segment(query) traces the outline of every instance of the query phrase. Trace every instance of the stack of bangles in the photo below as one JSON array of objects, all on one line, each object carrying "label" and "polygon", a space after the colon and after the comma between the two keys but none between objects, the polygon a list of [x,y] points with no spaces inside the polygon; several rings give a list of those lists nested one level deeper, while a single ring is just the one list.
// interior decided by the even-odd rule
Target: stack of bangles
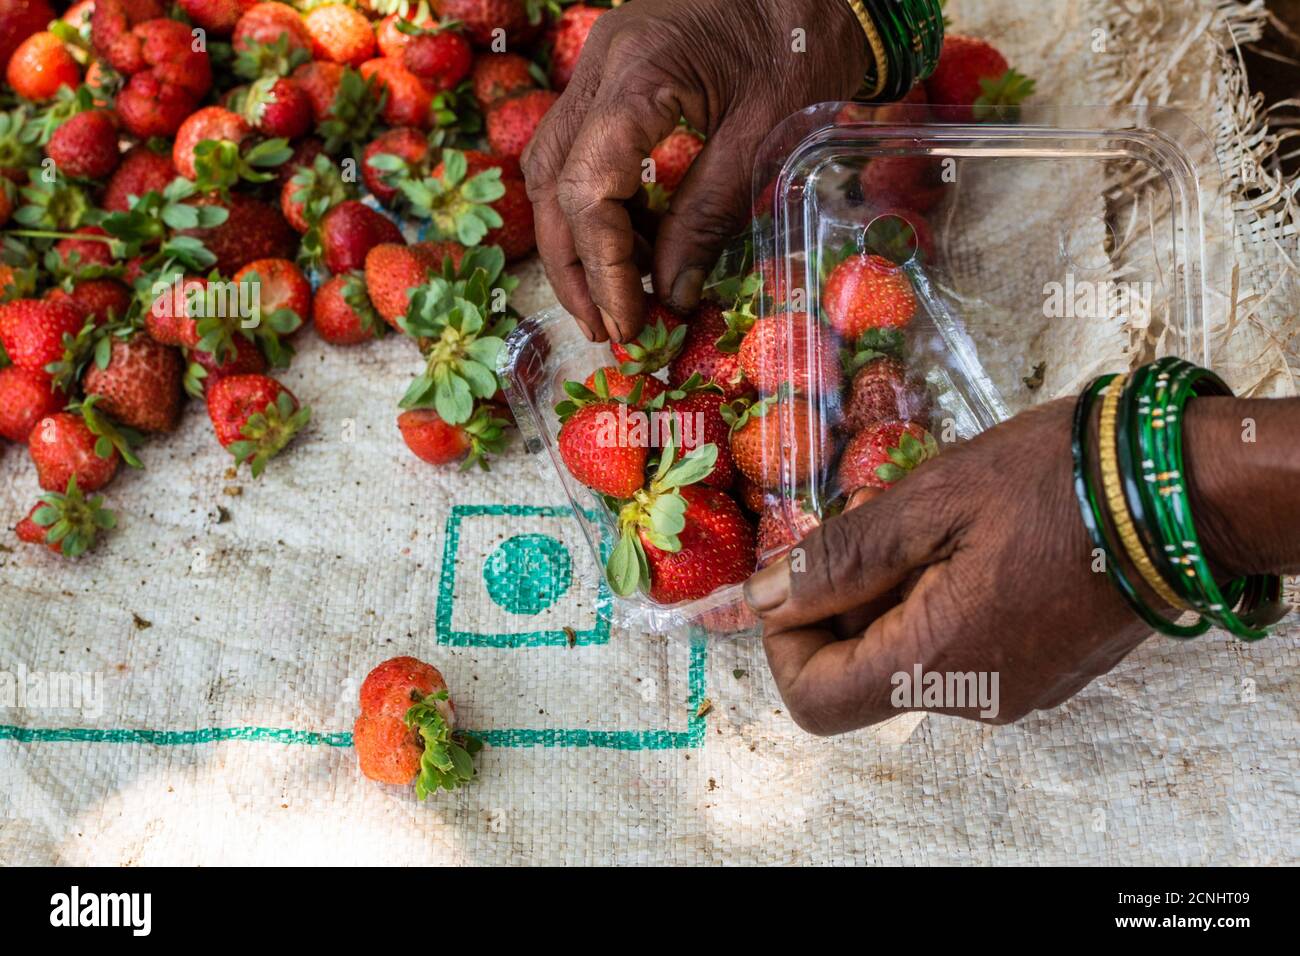
[{"label": "stack of bangles", "polygon": [[[1108,375],[1097,379],[1080,395],[1075,412],[1072,443],[1075,488],[1084,522],[1096,551],[1103,557],[1106,572],[1129,605],[1148,625],[1169,636],[1193,638],[1216,626],[1250,642],[1267,636],[1267,627],[1286,615],[1279,575],[1253,575],[1234,579],[1221,586],[1214,578],[1199,545],[1186,486],[1182,429],[1183,409],[1197,395],[1232,395],[1231,391],[1216,374],[1179,359],[1164,358],[1126,375]],[[1143,599],[1116,551],[1116,545],[1152,593],[1179,612],[1179,621],[1192,611],[1200,616],[1190,624],[1168,619]],[[1098,425],[1098,485],[1088,460],[1093,412],[1098,400],[1101,404]]]}]

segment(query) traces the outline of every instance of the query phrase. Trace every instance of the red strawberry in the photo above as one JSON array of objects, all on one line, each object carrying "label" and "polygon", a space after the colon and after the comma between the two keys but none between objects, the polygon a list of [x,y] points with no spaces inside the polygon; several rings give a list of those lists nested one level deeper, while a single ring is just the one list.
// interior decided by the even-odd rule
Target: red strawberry
[{"label": "red strawberry", "polygon": [[206,50],[195,49],[194,38],[188,25],[165,17],[159,17],[135,24],[131,31],[112,46],[111,55],[112,64],[122,74],[130,76],[149,71],[160,84],[181,88],[197,100],[206,95],[212,84],[211,65]]},{"label": "red strawberry", "polygon": [[46,366],[62,359],[64,350],[63,339],[65,335],[75,336],[83,325],[85,320],[80,310],[69,303],[56,301],[25,299],[18,299],[0,306],[0,343],[14,366],[38,372],[44,371]]},{"label": "red strawberry", "polygon": [[219,106],[210,106],[196,111],[184,121],[176,134],[172,156],[174,166],[182,176],[192,180],[197,178],[194,155],[194,148],[203,140],[222,140],[240,144],[252,134],[252,129],[239,114]]},{"label": "red strawberry", "polygon": [[48,23],[57,16],[45,0],[0,0],[0,72],[5,69],[14,51],[30,36],[45,29]]},{"label": "red strawberry", "polygon": [[182,87],[161,81],[150,69],[131,76],[125,87],[116,98],[115,107],[124,127],[137,138],[173,137],[181,125],[197,106],[197,97]]},{"label": "red strawberry", "polygon": [[705,382],[711,382],[721,387],[725,398],[730,401],[749,393],[751,388],[744,380],[737,354],[723,353],[716,343],[728,330],[720,309],[710,303],[700,306],[688,321],[688,330],[682,350],[669,366],[669,383],[678,387],[698,373]]},{"label": "red strawberry", "polygon": [[596,21],[607,9],[579,3],[567,7],[553,28],[550,77],[554,88],[563,92],[572,78],[582,49]]},{"label": "red strawberry", "polygon": [[1009,68],[1006,58],[985,40],[950,33],[944,41],[939,62],[926,84],[927,96],[937,117],[946,122],[966,123],[999,117],[1002,108],[1017,105],[1034,91],[1034,82]]},{"label": "red strawberry", "polygon": [[429,144],[425,134],[417,129],[404,127],[387,131],[372,140],[366,147],[361,161],[361,170],[366,186],[380,202],[389,205],[398,194],[398,189],[387,182],[385,174],[369,165],[374,156],[382,154],[394,155],[402,159],[417,173],[423,169],[430,153]]},{"label": "red strawberry", "polygon": [[419,8],[416,10],[408,10],[401,19],[397,14],[386,15],[375,27],[377,46],[381,57],[401,58],[412,37],[397,28],[402,19],[423,28],[435,27],[435,22],[428,14],[427,9]]},{"label": "red strawberry", "polygon": [[289,310],[305,321],[311,316],[312,294],[311,283],[293,261],[281,258],[270,258],[252,261],[241,268],[233,277],[236,283],[252,282],[255,275],[258,282],[258,303],[261,314],[265,316],[281,310]]},{"label": "red strawberry", "polygon": [[686,396],[668,402],[668,410],[675,416],[680,440],[680,452],[686,454],[707,444],[714,444],[717,448],[717,458],[713,470],[701,480],[704,484],[726,490],[735,482],[736,472],[729,445],[730,427],[721,414],[721,408],[725,400],[721,392],[707,388],[690,391]]},{"label": "red strawberry", "polygon": [[419,78],[406,69],[401,60],[385,58],[366,60],[360,67],[361,76],[365,79],[375,78],[378,86],[387,90],[387,96],[382,112],[383,120],[391,126],[409,126],[427,129],[432,123],[431,107],[433,94],[421,83]]},{"label": "red strawberry", "polygon": [[383,328],[378,314],[371,303],[365,289],[364,276],[357,271],[334,276],[320,286],[316,292],[312,308],[314,325],[321,338],[335,345],[359,344],[374,338]]},{"label": "red strawberry", "polygon": [[311,100],[314,120],[318,123],[330,116],[344,73],[344,67],[340,64],[324,61],[313,61],[298,66],[290,76],[303,90]]},{"label": "red strawberry", "polygon": [[475,462],[484,462],[486,453],[499,451],[504,445],[503,431],[507,424],[506,420],[498,417],[496,407],[489,404],[479,407],[466,423],[455,425],[447,424],[436,411],[429,409],[417,409],[404,412],[397,419],[398,427],[407,446],[421,460],[434,465],[445,465],[460,461],[463,469]]},{"label": "red strawberry", "polygon": [[196,344],[198,336],[194,330],[195,320],[191,317],[189,304],[192,297],[205,294],[208,280],[198,277],[186,277],[182,282],[173,284],[155,298],[145,316],[145,327],[151,337],[157,342],[164,345]]},{"label": "red strawberry", "polygon": [[322,219],[320,229],[325,263],[332,273],[341,273],[364,268],[367,254],[376,246],[385,243],[400,243],[403,239],[400,229],[387,217],[357,200],[347,200],[333,207]]},{"label": "red strawberry", "polygon": [[266,77],[251,86],[244,105],[245,115],[249,121],[259,132],[268,137],[281,137],[294,140],[306,135],[313,127],[315,118],[313,101],[304,89],[296,81],[286,78]]},{"label": "red strawberry", "polygon": [[353,746],[357,755],[359,767],[364,776],[379,783],[408,786],[416,780],[420,771],[424,750],[423,742],[417,732],[411,728],[399,717],[362,715],[356,719],[353,729]]},{"label": "red strawberry", "polygon": [[120,164],[112,175],[105,190],[102,204],[104,209],[111,212],[124,212],[129,210],[129,196],[141,197],[150,191],[161,192],[177,175],[169,153],[159,154],[143,144],[134,147],[123,156]]},{"label": "red strawberry", "polygon": [[46,146],[46,153],[64,175],[71,177],[102,179],[112,174],[120,161],[117,127],[112,114],[103,110],[93,110],[75,114],[57,128]]},{"label": "red strawberry", "polygon": [[924,461],[938,454],[938,448],[934,438],[918,423],[894,421],[871,425],[854,435],[845,448],[839,466],[839,482],[842,493],[851,494],[861,488],[888,488]]},{"label": "red strawberry", "polygon": [[499,29],[504,31],[507,46],[513,48],[531,33],[528,11],[523,0],[432,0],[431,6],[442,21],[454,20],[460,21],[466,34],[477,47],[490,48],[495,37],[495,31]]},{"label": "red strawberry", "polygon": [[97,326],[102,325],[114,318],[124,318],[133,300],[131,292],[118,281],[111,279],[92,279],[76,283],[70,293],[56,287],[46,294],[46,299],[67,302],[80,310],[84,318],[92,319]]},{"label": "red strawberry", "polygon": [[76,557],[93,548],[99,533],[116,527],[116,516],[103,507],[102,498],[97,497],[87,500],[75,482],[70,482],[65,492],[50,492],[41,496],[39,501],[15,528],[16,535],[22,542],[46,545],[53,552],[69,557]]},{"label": "red strawberry", "polygon": [[227,209],[229,214],[225,222],[215,227],[184,230],[181,234],[194,236],[202,240],[216,258],[215,268],[224,275],[232,275],[248,262],[261,258],[294,258],[298,247],[298,237],[277,208],[259,200],[233,192],[228,201],[208,196],[195,201],[201,205],[219,205]]},{"label": "red strawberry", "polygon": [[245,8],[250,5],[242,0],[180,0],[180,4],[189,18],[195,25],[203,28],[214,35],[222,37],[230,36]]},{"label": "red strawberry", "polygon": [[846,429],[853,433],[880,422],[901,420],[917,422],[923,426],[927,425],[930,413],[929,400],[923,382],[908,381],[905,367],[899,360],[887,356],[869,360],[854,376],[849,395],[844,404],[843,422]]},{"label": "red strawberry", "polygon": [[355,193],[352,187],[344,181],[339,170],[327,155],[319,155],[305,166],[299,167],[292,177],[286,178],[281,185],[280,198],[280,208],[286,220],[297,233],[305,234],[319,224],[319,219],[334,206],[352,197]]},{"label": "red strawberry", "polygon": [[943,181],[941,163],[932,157],[912,155],[878,156],[870,160],[858,177],[863,197],[868,205],[876,207],[903,207],[927,213],[943,199],[947,184]]},{"label": "red strawberry", "polygon": [[39,484],[44,490],[57,492],[66,489],[73,477],[82,491],[92,492],[106,485],[116,473],[120,458],[117,449],[110,447],[108,457],[101,457],[96,450],[101,438],[93,433],[82,415],[69,412],[58,412],[47,416],[36,423],[28,437],[28,450],[37,470]]},{"label": "red strawberry", "polygon": [[[651,150],[650,158],[654,161],[655,179],[653,185],[662,191],[663,199],[677,190],[704,146],[704,140],[695,133],[679,126]],[[652,189],[652,200],[659,200],[660,194]],[[663,205],[661,199],[657,205]]]},{"label": "red strawberry", "polygon": [[25,543],[40,544],[46,545],[57,553],[62,553],[59,543],[48,544],[47,539],[48,529],[37,524],[33,521],[35,514],[43,506],[39,503],[32,507],[28,514],[15,528],[15,533],[19,540]]},{"label": "red strawberry", "polygon": [[310,409],[299,405],[292,393],[278,382],[260,374],[226,375],[210,385],[207,394],[208,410],[218,441],[234,455],[238,464],[249,460],[254,478],[260,476],[268,460],[280,452],[310,419]]},{"label": "red strawberry", "polygon": [[97,0],[91,17],[91,39],[95,51],[112,65],[114,69],[121,71],[132,62],[125,58],[137,54],[138,46],[131,35],[132,28],[138,24],[166,16],[166,5],[160,0]]},{"label": "red strawberry", "polygon": [[557,441],[562,460],[574,478],[596,491],[620,499],[630,498],[645,482],[646,445],[632,440],[631,428],[622,428],[619,422],[626,422],[626,408],[616,401],[600,401],[578,407],[563,423]]},{"label": "red strawberry", "polygon": [[733,429],[730,441],[731,454],[739,471],[766,491],[772,492],[803,485],[826,466],[831,448],[829,439],[822,425],[818,409],[802,398],[776,400],[768,399],[759,402],[737,416],[733,415]]},{"label": "red strawberry", "polygon": [[[199,374],[191,368],[189,374],[191,378],[200,381],[205,389],[210,387],[216,380],[233,375],[260,374],[267,372],[268,364],[262,351],[255,342],[241,335],[233,335],[230,340],[234,349],[233,354],[225,353],[223,358],[202,349],[195,348],[189,351],[189,356],[203,374]],[[191,382],[187,380],[187,388],[193,387]]]},{"label": "red strawberry", "polygon": [[767,506],[762,512],[757,530],[757,552],[761,568],[781,557],[822,523],[817,515],[796,507],[789,507],[779,503]]},{"label": "red strawberry", "polygon": [[441,268],[443,254],[431,243],[419,243],[409,246],[398,243],[384,243],[374,246],[367,254],[365,260],[365,277],[367,292],[377,312],[395,329],[401,330],[397,321],[406,314],[411,289],[423,285],[431,272]]},{"label": "red strawberry", "polygon": [[66,404],[66,396],[52,385],[50,377],[47,373],[11,366],[0,369],[0,437],[17,442],[26,442],[35,424],[41,419],[56,412]]},{"label": "red strawberry", "polygon": [[762,515],[769,506],[780,502],[779,497],[768,492],[744,475],[740,474],[737,481],[736,493],[741,503],[750,511],[756,515]]},{"label": "red strawberry", "polygon": [[286,37],[289,54],[298,51],[310,53],[312,49],[312,39],[302,18],[294,8],[286,4],[277,2],[263,2],[249,7],[238,20],[234,28],[232,43],[236,53],[252,50],[255,46],[273,44],[282,37]]},{"label": "red strawberry", "polygon": [[597,374],[604,373],[604,396],[616,399],[625,399],[629,397],[638,384],[641,388],[639,397],[642,403],[650,401],[665,391],[665,386],[661,381],[646,374],[624,374],[617,366],[607,366],[592,372],[583,383],[588,390],[597,391]]},{"label": "red strawberry", "polygon": [[549,90],[534,90],[521,93],[500,102],[488,112],[486,120],[486,135],[493,152],[498,155],[518,159],[531,140],[542,118],[558,98],[558,94]]},{"label": "red strawberry", "polygon": [[502,183],[505,187],[505,194],[490,204],[503,220],[502,226],[489,230],[482,241],[484,245],[499,245],[509,261],[516,261],[530,254],[536,246],[533,206],[528,197],[523,179],[503,176]]},{"label": "red strawberry", "polygon": [[800,392],[825,393],[838,391],[842,377],[836,344],[805,312],[773,315],[757,321],[742,341],[738,354],[739,365],[746,379],[764,394],[773,394],[784,385]]},{"label": "red strawberry", "polygon": [[673,331],[683,325],[684,320],[661,303],[653,293],[645,293],[645,325],[636,339],[626,344],[610,342],[610,349],[616,360],[630,373],[641,372],[652,373],[667,366],[681,350],[686,334],[672,336]]},{"label": "red strawberry", "polygon": [[370,23],[362,13],[351,7],[340,4],[331,4],[313,8],[303,16],[303,24],[310,37],[314,59],[358,66],[373,55],[375,48],[375,35]]},{"label": "red strawberry", "polygon": [[526,57],[511,53],[484,53],[475,59],[472,70],[471,79],[475,98],[482,110],[486,112],[495,104],[509,96],[539,87],[530,62]]},{"label": "red strawberry", "polygon": [[856,254],[837,265],[826,282],[822,298],[823,310],[832,327],[847,340],[855,340],[868,330],[876,328],[902,328],[910,322],[916,310],[916,298],[909,278],[903,270],[883,257],[869,254]]},{"label": "red strawberry", "polygon": [[20,97],[37,102],[53,98],[61,87],[77,88],[81,81],[81,71],[71,54],[60,39],[53,33],[42,31],[29,36],[19,44],[8,61],[6,76],[9,85]]},{"label": "red strawberry", "polygon": [[[116,261],[108,243],[93,239],[64,238],[58,241],[53,248],[65,265],[70,265],[74,256],[78,267],[93,266],[112,267]],[[76,230],[77,234],[101,236],[106,235],[105,229],[98,226],[84,226]]]},{"label": "red strawberry", "polygon": [[473,52],[468,41],[460,34],[452,30],[441,30],[437,32],[423,34],[413,37],[402,52],[402,62],[407,69],[422,80],[428,88],[437,91],[447,91],[455,88],[469,75],[473,61]]},{"label": "red strawberry", "polygon": [[[324,151],[322,141],[315,137],[307,137],[295,144],[292,156],[278,168],[276,181],[277,185],[282,186],[305,168],[313,168],[317,159]],[[299,80],[293,80],[300,88],[306,89]],[[315,108],[313,103],[313,118],[315,114]]]},{"label": "red strawberry", "polygon": [[679,534],[680,549],[673,552],[658,549],[642,531],[642,543],[649,566],[651,598],[661,604],[672,604],[701,598],[722,587],[744,582],[755,570],[755,543],[753,530],[734,501],[723,492],[699,485],[687,485],[679,490],[686,503],[685,526]]},{"label": "red strawberry", "polygon": [[108,364],[102,368],[95,362],[91,363],[84,374],[82,384],[85,395],[99,395],[98,408],[122,424],[146,432],[169,432],[174,430],[179,419],[183,363],[176,349],[156,342],[146,334],[138,333],[127,340],[112,336]]}]

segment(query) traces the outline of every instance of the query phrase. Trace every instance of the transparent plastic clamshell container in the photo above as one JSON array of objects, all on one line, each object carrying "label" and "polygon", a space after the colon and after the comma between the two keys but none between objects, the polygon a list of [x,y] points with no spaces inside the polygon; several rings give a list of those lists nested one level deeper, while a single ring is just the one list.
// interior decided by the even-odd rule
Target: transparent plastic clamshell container
[{"label": "transparent plastic clamshell container", "polygon": [[[732,488],[734,499],[756,506],[757,565],[777,557],[820,523],[903,480],[909,468],[1035,404],[1078,393],[1094,376],[1173,354],[1212,367],[1214,338],[1231,322],[1226,279],[1231,248],[1231,219],[1212,142],[1182,115],[1166,109],[1021,107],[1011,123],[967,125],[935,122],[925,106],[828,103],[797,113],[771,133],[756,157],[752,236],[725,253],[706,288],[707,307],[742,314],[740,357],[756,408],[745,421],[758,428],[747,463],[763,487]],[[558,453],[556,403],[565,399],[563,384],[614,363],[607,344],[591,344],[558,306],[524,320],[509,342],[500,370],[523,437],[548,481],[559,479],[600,565],[617,537],[617,521],[602,499],[569,476]],[[642,632],[722,637],[757,633],[736,583],[691,602],[661,606],[642,593],[612,599],[614,623]],[[888,435],[897,457],[871,457],[880,434]],[[737,300],[738,281],[746,275],[759,276],[741,290],[761,293]]]}]

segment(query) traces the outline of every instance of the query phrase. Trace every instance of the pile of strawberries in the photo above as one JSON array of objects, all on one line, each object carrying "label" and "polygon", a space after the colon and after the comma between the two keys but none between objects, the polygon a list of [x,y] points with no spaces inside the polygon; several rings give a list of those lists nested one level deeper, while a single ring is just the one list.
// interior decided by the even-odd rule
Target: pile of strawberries
[{"label": "pile of strawberries", "polygon": [[[175,430],[190,396],[205,403],[217,440],[256,476],[309,422],[310,410],[276,379],[308,324],[325,342],[358,346],[391,329],[412,339],[422,367],[400,401],[399,432],[413,452],[430,463],[481,462],[502,446],[510,421],[495,372],[497,355],[516,318],[506,298],[515,285],[504,269],[534,249],[532,213],[518,159],[567,80],[601,6],[545,0],[303,0],[296,4],[242,0],[80,0],[58,18],[47,0],[0,0],[0,227],[0,437],[27,446],[43,495],[15,528],[20,539],[79,555],[117,522],[96,494],[123,466],[142,467],[143,439]],[[423,241],[407,244],[398,222],[418,222]]]},{"label": "pile of strawberries", "polygon": [[[688,316],[676,315],[647,294],[648,325],[634,343],[611,346],[614,362],[565,387],[567,398],[557,406],[559,455],[572,476],[601,497],[619,531],[605,570],[610,585],[621,596],[640,591],[662,605],[691,601],[745,580],[756,568],[779,557],[828,517],[876,497],[940,451],[930,429],[935,402],[922,372],[908,365],[908,331],[919,307],[909,270],[936,258],[927,216],[946,198],[941,162],[926,156],[883,156],[868,160],[845,185],[845,199],[856,206],[862,232],[848,248],[818,250],[814,259],[784,262],[753,253],[752,244],[726,254],[708,283],[706,301]],[[913,124],[932,117],[960,123],[1003,117],[1034,87],[983,40],[952,35],[933,77],[896,106],[846,108],[838,120]],[[756,209],[756,233],[766,234],[773,191],[770,185]],[[816,296],[809,296],[804,283],[817,283]]]}]

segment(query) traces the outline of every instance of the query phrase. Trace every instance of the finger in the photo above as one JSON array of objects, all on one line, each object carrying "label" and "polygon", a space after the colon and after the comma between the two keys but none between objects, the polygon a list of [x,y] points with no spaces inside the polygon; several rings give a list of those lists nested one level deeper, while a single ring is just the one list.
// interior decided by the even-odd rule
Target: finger
[{"label": "finger", "polygon": [[822,524],[785,558],[756,573],[745,585],[745,599],[768,627],[782,631],[804,626],[850,611],[881,598],[905,581],[911,572],[950,556],[959,522],[951,505],[952,493],[943,487],[941,468],[928,473],[919,472],[885,494]]},{"label": "finger", "polygon": [[658,232],[654,278],[655,290],[667,290],[667,305],[679,311],[688,312],[698,304],[705,280],[722,251],[745,226],[749,219],[753,158],[759,143],[755,132],[759,125],[744,116],[732,116],[710,137],[671,200]]},{"label": "finger", "polygon": [[634,338],[644,322],[644,300],[641,273],[636,264],[634,230],[625,204],[641,187],[641,163],[654,145],[676,125],[672,109],[649,98],[630,97],[613,98],[592,109],[570,152],[559,182],[559,200],[581,261],[592,300],[599,309],[607,331],[616,342]]}]

